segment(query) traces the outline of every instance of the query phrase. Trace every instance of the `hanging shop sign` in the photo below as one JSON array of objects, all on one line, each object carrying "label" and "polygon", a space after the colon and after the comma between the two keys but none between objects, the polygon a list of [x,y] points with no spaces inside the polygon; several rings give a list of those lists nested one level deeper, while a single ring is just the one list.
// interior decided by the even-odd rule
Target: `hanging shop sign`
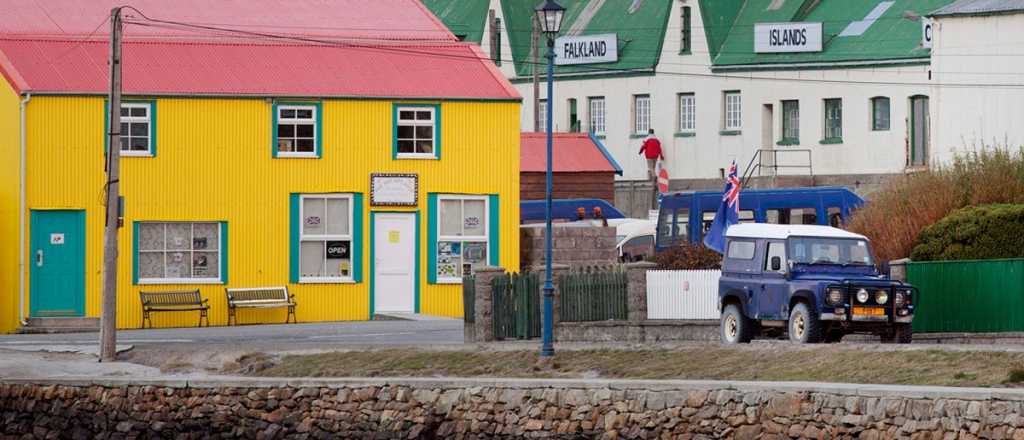
[{"label": "hanging shop sign", "polygon": [[371,205],[376,206],[416,206],[418,203],[418,176],[414,174],[375,173],[371,175]]},{"label": "hanging shop sign", "polygon": [[924,48],[931,49],[933,45],[933,21],[929,18],[921,18],[922,28],[922,47]]},{"label": "hanging shop sign", "polygon": [[822,52],[822,23],[801,23],[761,23],[755,24],[754,35],[755,33],[754,49],[755,53],[781,53]]},{"label": "hanging shop sign", "polygon": [[618,62],[617,43],[617,34],[602,34],[600,35],[574,36],[567,36],[556,38],[554,45],[555,56],[554,65],[570,65],[604,63]]}]

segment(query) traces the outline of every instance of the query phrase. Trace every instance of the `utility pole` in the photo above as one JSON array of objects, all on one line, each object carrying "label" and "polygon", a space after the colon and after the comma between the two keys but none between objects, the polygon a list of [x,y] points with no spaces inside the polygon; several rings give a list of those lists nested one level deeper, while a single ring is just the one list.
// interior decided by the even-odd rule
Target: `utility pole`
[{"label": "utility pole", "polygon": [[531,20],[532,28],[531,46],[532,52],[532,73],[533,95],[533,107],[534,123],[533,132],[540,132],[540,119],[538,118],[540,106],[540,100],[539,95],[540,91],[539,80],[539,72],[538,68],[539,60],[538,47],[540,34],[539,29],[539,24],[536,16]]},{"label": "utility pole", "polygon": [[110,73],[108,138],[106,196],[105,200],[106,216],[104,235],[104,256],[101,309],[100,362],[111,362],[116,360],[116,311],[118,264],[118,240],[120,211],[119,170],[120,161],[121,93],[122,84],[121,77],[121,55],[122,31],[121,6],[111,9],[110,56],[109,61]]}]

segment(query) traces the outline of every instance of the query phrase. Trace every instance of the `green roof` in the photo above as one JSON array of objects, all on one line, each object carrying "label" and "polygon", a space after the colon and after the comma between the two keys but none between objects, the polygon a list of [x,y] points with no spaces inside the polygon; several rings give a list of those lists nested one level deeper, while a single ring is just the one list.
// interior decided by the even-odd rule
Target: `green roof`
[{"label": "green roof", "polygon": [[466,41],[481,44],[489,7],[489,0],[422,0],[423,4],[436,16],[441,20],[452,33]]},{"label": "green roof", "polygon": [[[588,66],[556,66],[555,74],[610,73],[606,70],[653,70],[658,62],[673,0],[566,0],[560,2],[566,9],[561,29],[561,35],[588,35],[617,33],[619,61],[612,63],[605,63]],[[531,38],[531,22],[538,0],[502,0],[502,10],[505,18],[517,76],[528,76],[532,74]],[[540,48],[545,49],[543,39]],[[538,66],[542,73],[545,67]],[[542,56],[540,62],[545,62]]]},{"label": "green roof", "polygon": [[[860,34],[847,36],[840,35],[851,23],[863,20],[884,0],[857,1],[839,0],[701,0],[702,9],[707,8],[703,18],[716,21],[705,25],[711,30],[707,35],[714,68],[739,67],[759,68],[767,65],[821,63],[853,63],[876,64],[899,62],[913,63],[927,61],[930,52],[921,46],[921,17],[950,3],[954,0],[891,0],[892,5]],[[811,53],[754,53],[754,24],[773,22],[819,22],[823,24],[823,51]],[[729,13],[734,13],[731,26],[726,25]]]}]

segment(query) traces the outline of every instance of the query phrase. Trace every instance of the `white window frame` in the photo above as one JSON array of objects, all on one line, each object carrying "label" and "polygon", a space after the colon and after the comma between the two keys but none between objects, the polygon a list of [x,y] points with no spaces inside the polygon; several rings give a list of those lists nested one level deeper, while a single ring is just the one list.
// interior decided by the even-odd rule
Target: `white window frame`
[{"label": "white window frame", "polygon": [[[299,198],[299,256],[299,284],[337,284],[354,283],[354,268],[351,263],[355,260],[355,253],[363,250],[354,248],[353,230],[354,226],[354,198],[351,193],[343,194],[301,194]],[[335,241],[346,241],[350,243],[350,276],[329,277],[325,276],[315,277],[307,277],[302,275],[301,266],[302,262],[301,251],[303,241],[316,241],[320,242]],[[306,199],[343,199],[348,201],[348,210],[349,234],[335,234],[309,235],[305,233],[304,223],[305,215],[305,203]],[[326,223],[323,228],[326,230]]]},{"label": "white window frame", "polygon": [[[309,125],[313,127],[313,151],[309,152],[287,151],[281,151],[279,145],[274,145],[278,158],[317,158],[317,146],[319,142],[317,126],[318,121],[317,106],[313,105],[278,105],[275,117],[275,130],[278,130],[278,142],[280,142],[279,124],[283,123],[295,125]],[[285,110],[308,110],[312,111],[312,116],[310,119],[302,118],[282,118],[281,113]],[[292,147],[297,148],[297,145]]]},{"label": "white window frame", "polygon": [[633,133],[636,135],[647,135],[651,126],[651,96],[648,94],[638,94],[633,96]]},{"label": "white window frame", "polygon": [[537,124],[540,132],[546,132],[547,116],[547,99],[540,99],[537,112]]},{"label": "white window frame", "polygon": [[155,133],[152,116],[152,103],[125,102],[121,104],[121,109],[142,108],[146,109],[146,117],[124,116],[120,117],[120,123],[146,123],[148,132],[147,137],[147,149],[143,151],[141,150],[137,151],[127,150],[120,146],[121,138],[131,138],[130,133],[121,133],[118,140],[121,156],[134,157],[153,157],[153,145]]},{"label": "white window frame", "polygon": [[742,96],[740,91],[725,91],[723,98],[723,109],[724,129],[727,131],[737,131],[742,129]]},{"label": "white window frame", "polygon": [[[223,284],[222,277],[225,264],[223,249],[223,232],[224,226],[222,222],[210,221],[139,221],[140,230],[143,224],[155,224],[164,225],[164,245],[162,250],[140,250],[141,237],[136,237],[137,245],[135,251],[136,257],[141,257],[141,253],[160,253],[165,255],[172,252],[179,252],[188,253],[190,258],[196,251],[191,243],[189,249],[168,249],[166,226],[172,224],[189,224],[192,230],[192,235],[194,239],[194,228],[196,224],[216,224],[218,233],[217,238],[218,272],[216,278],[145,278],[139,277],[137,281],[138,285],[196,284]],[[209,250],[201,250],[198,252],[213,253]],[[163,266],[166,271],[166,259]]]},{"label": "white window frame", "polygon": [[[400,106],[395,109],[396,115],[395,114],[396,157],[400,159],[437,159],[437,147],[440,128],[437,122],[437,115],[436,108],[432,107],[413,106],[405,107]],[[430,126],[432,130],[431,149],[431,153],[406,153],[398,152],[397,148],[397,135],[399,126],[413,126],[413,146],[415,151],[415,144],[420,139],[416,137],[415,131],[415,127],[424,126]],[[430,121],[407,120],[403,123],[401,116],[401,111],[408,111],[417,112],[428,111],[431,116]]]},{"label": "white window frame", "polygon": [[[485,195],[468,195],[446,194],[439,194],[437,197],[437,225],[435,249],[438,243],[448,241],[486,243],[484,259],[485,262],[490,261],[490,238],[491,234],[490,225],[491,220],[490,215],[489,197]],[[459,236],[441,235],[442,219],[441,221],[442,212],[441,207],[446,200],[473,201],[483,201],[485,218],[483,221],[484,235],[468,237],[463,235]],[[461,284],[463,279],[456,277],[442,277],[438,276],[436,280],[436,284]]]},{"label": "white window frame", "polygon": [[678,94],[678,126],[677,128],[679,133],[692,133],[696,132],[696,93],[688,92]]},{"label": "white window frame", "polygon": [[[588,97],[588,131],[596,135],[605,135],[606,131],[606,100],[604,96]],[[598,108],[594,105],[599,103],[601,104]]]}]

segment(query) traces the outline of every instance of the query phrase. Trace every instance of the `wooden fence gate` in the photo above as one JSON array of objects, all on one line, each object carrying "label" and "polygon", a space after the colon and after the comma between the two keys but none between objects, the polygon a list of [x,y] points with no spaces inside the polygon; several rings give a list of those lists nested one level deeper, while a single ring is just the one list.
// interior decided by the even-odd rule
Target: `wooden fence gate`
[{"label": "wooden fence gate", "polygon": [[540,288],[539,276],[534,273],[511,273],[494,278],[492,286],[493,322],[493,332],[496,340],[513,339],[529,339],[541,337]]}]

